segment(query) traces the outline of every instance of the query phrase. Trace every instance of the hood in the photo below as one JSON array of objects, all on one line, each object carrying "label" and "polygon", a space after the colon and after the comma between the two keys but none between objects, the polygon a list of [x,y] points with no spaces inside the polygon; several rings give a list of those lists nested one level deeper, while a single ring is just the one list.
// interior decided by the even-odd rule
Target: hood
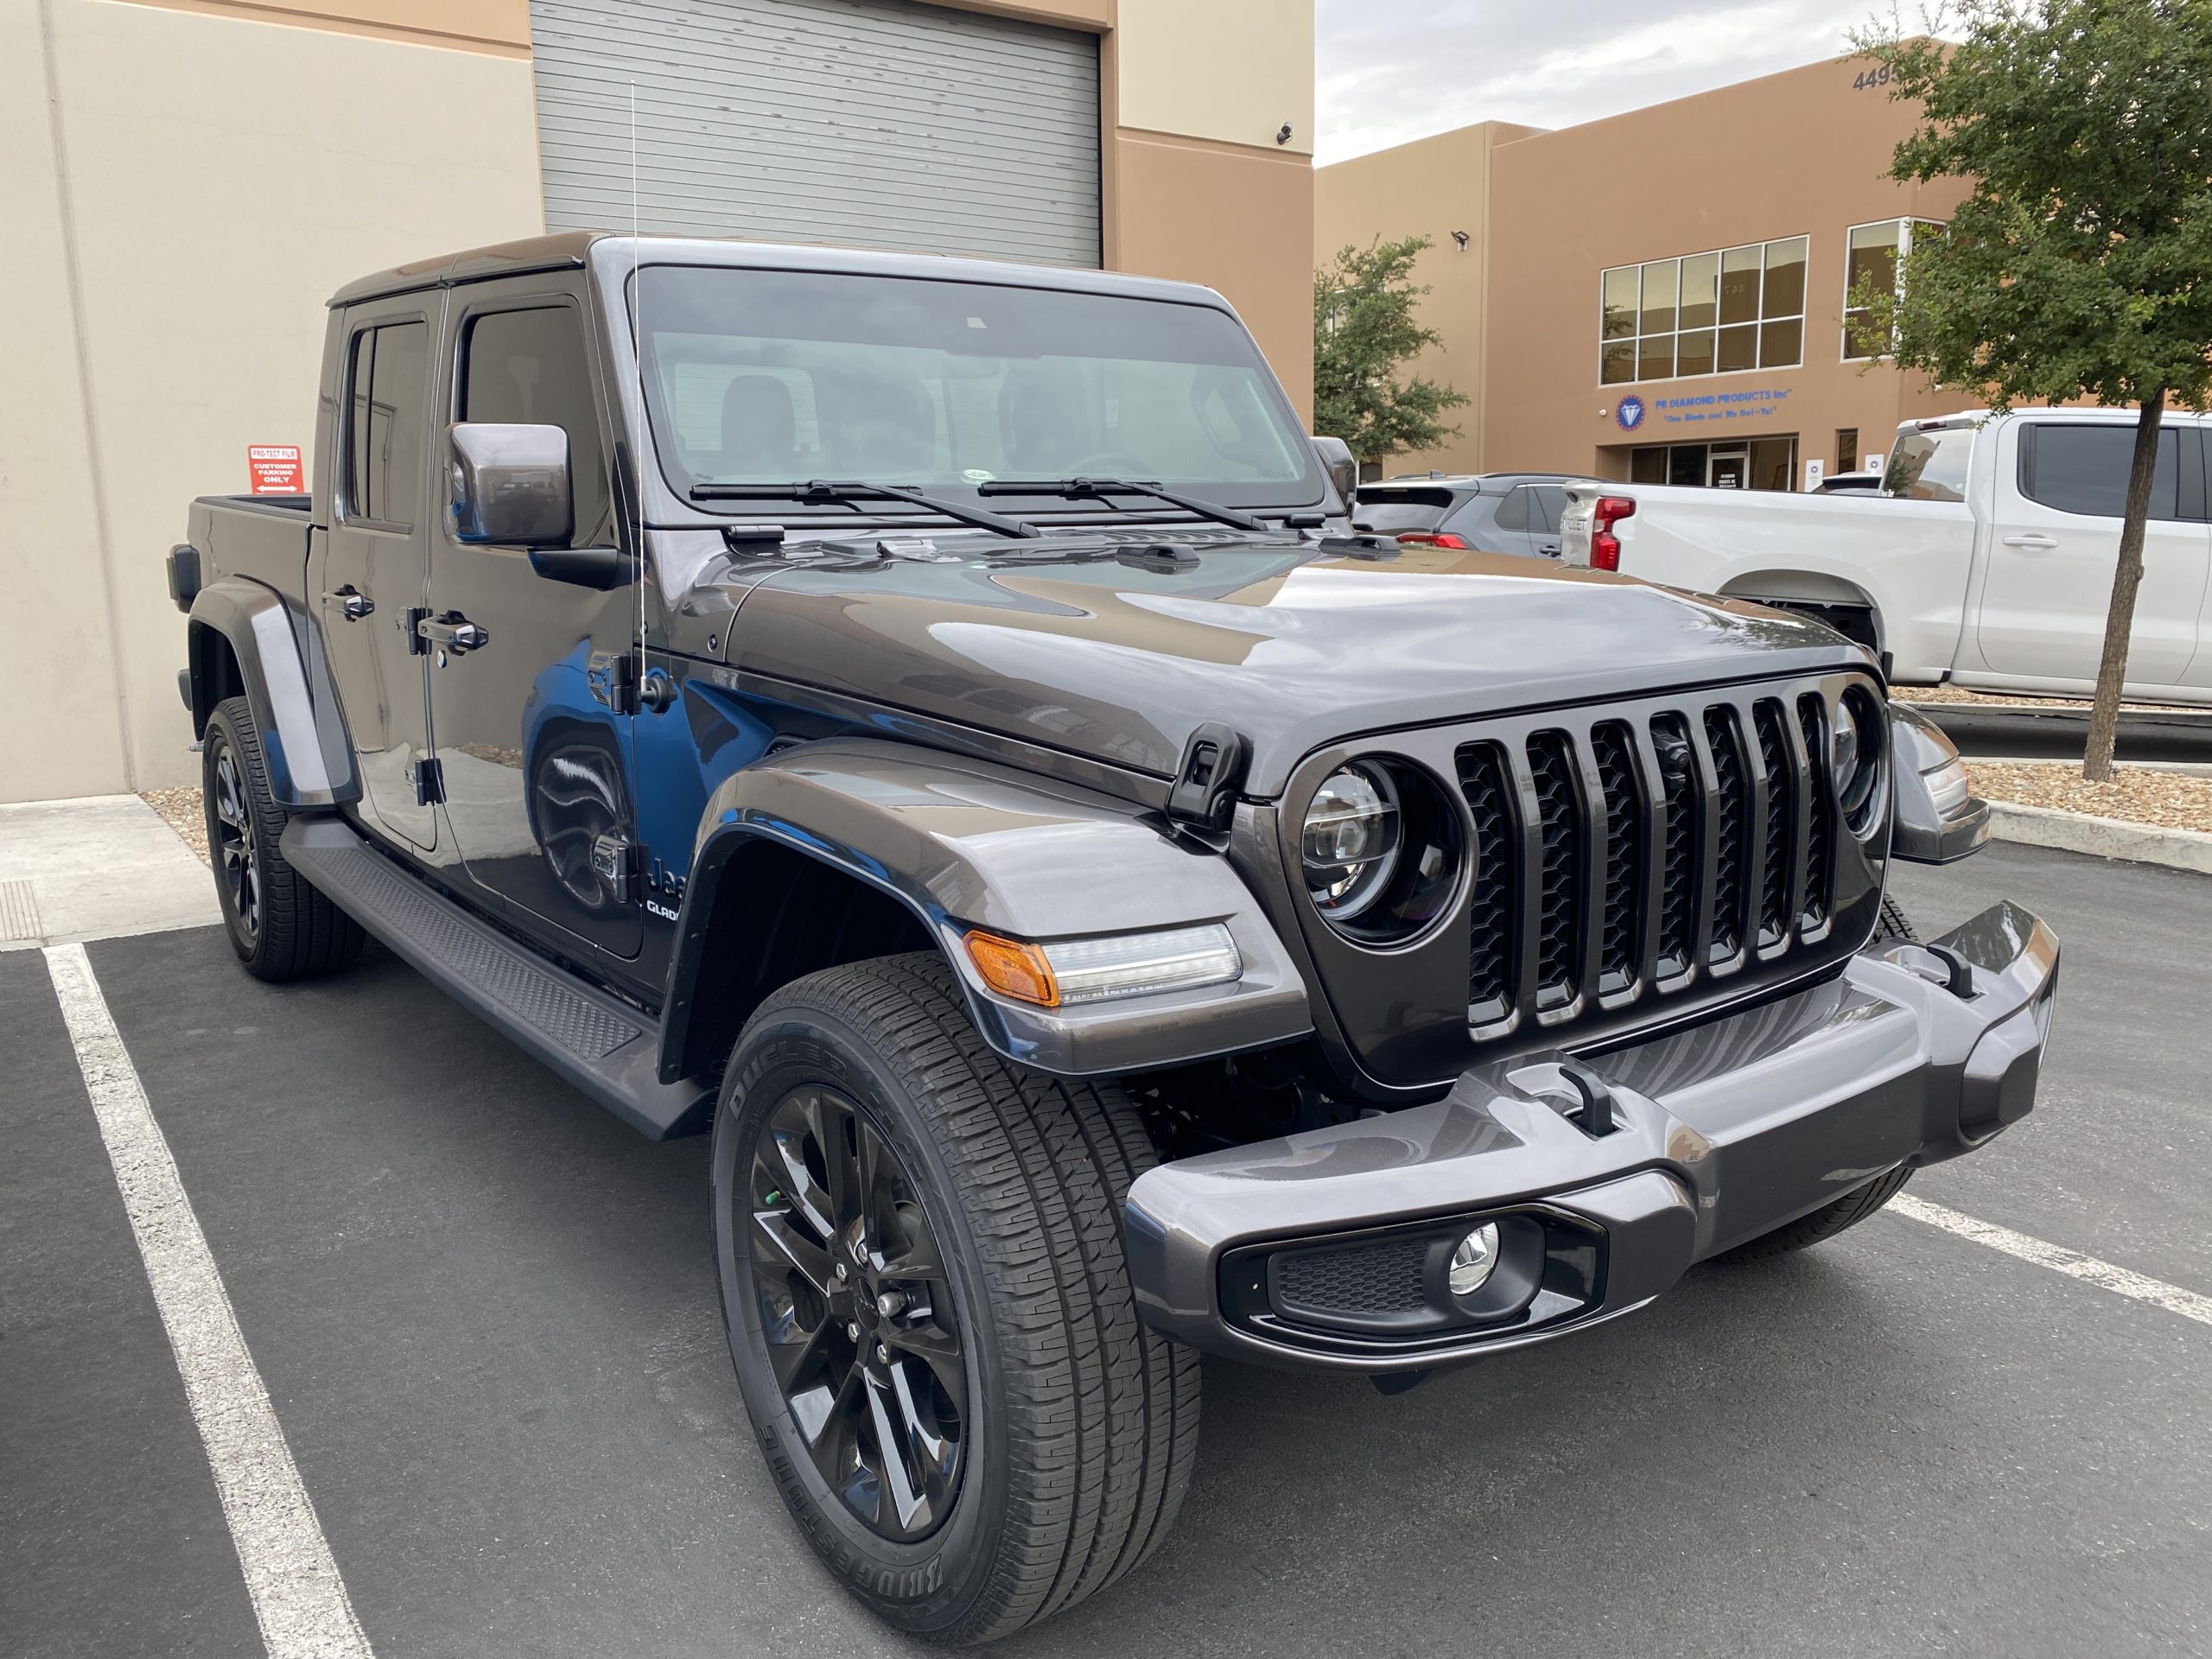
[{"label": "hood", "polygon": [[786,560],[739,596],[721,655],[739,670],[993,732],[1166,779],[1194,728],[1207,721],[1229,724],[1254,744],[1244,793],[1271,798],[1306,753],[1350,736],[1405,727],[1863,662],[1863,654],[1821,626],[1738,601],[1704,600],[1626,578],[1522,557],[1414,550],[1388,558],[1343,556],[1345,543],[1278,539],[1197,543],[1180,566],[1151,569],[1103,556],[1098,544],[995,543],[992,555]]}]

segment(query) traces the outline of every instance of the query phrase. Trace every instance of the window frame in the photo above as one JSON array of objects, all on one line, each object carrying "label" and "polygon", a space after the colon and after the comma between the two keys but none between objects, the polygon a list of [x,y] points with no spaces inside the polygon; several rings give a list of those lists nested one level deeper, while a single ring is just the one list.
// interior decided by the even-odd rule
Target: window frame
[{"label": "window frame", "polygon": [[[425,449],[418,478],[418,512],[425,505],[419,493],[432,474],[428,449],[430,431],[437,425],[433,417],[440,345],[436,321],[427,309],[362,310],[358,318],[349,313],[340,361],[342,379],[338,413],[333,508],[335,521],[347,527],[409,537],[426,527],[423,524],[380,518],[356,510],[359,485],[354,465],[356,361],[363,338],[384,328],[420,324],[425,330],[426,348],[423,420]],[[373,390],[374,362],[372,359],[371,375]]]},{"label": "window frame", "polygon": [[[607,502],[605,540],[586,540],[590,527],[573,520],[568,550],[626,549],[630,527],[614,478],[613,458],[618,440],[593,309],[577,291],[566,286],[509,286],[485,283],[472,296],[465,287],[456,289],[446,340],[447,358],[443,408],[446,423],[458,423],[463,419],[470,340],[474,325],[486,315],[533,310],[567,309],[575,315],[582,331],[583,354],[599,427],[601,485]],[[461,543],[454,536],[450,513],[445,514],[448,539],[454,547],[481,552],[486,544]],[[576,497],[575,443],[571,438],[569,458],[572,512]]]},{"label": "window frame", "polygon": [[[1784,372],[1805,367],[1807,325],[1809,321],[1814,237],[1808,231],[1765,238],[1755,242],[1698,249],[1675,256],[1622,262],[1598,271],[1599,300],[1597,384],[1600,391],[1669,380],[1703,380],[1738,375]],[[1713,336],[1714,367],[1687,374],[1680,373],[1681,268],[1687,261],[1708,257],[1715,261],[1714,319],[1711,327],[1687,331]],[[1732,369],[1719,369],[1719,333],[1724,327],[1751,328],[1756,359],[1768,325],[1796,321],[1799,327],[1799,350],[1795,362]],[[1726,278],[1726,255],[1744,249],[1758,249],[1759,287],[1758,315],[1749,323],[1724,325],[1719,319],[1721,287]],[[1800,304],[1796,311],[1769,316],[1765,312],[1768,248],[1796,240],[1804,244]],[[1666,334],[1643,334],[1642,271],[1648,265],[1670,264],[1675,267],[1675,329]],[[1605,334],[1607,277],[1621,271],[1635,272],[1637,288],[1637,305],[1629,312],[1637,327],[1627,335],[1610,338]],[[1648,379],[1640,373],[1644,340],[1669,340],[1669,359],[1675,372]],[[1624,346],[1630,351],[1632,372],[1626,379],[1607,380],[1605,372],[1608,348]]]},{"label": "window frame", "polygon": [[[2069,518],[2119,524],[2124,518],[2125,479],[2123,474],[2121,511],[2110,513],[2092,512],[2061,505],[2036,493],[2038,455],[2045,433],[2101,430],[2122,434],[2132,446],[2137,426],[2133,421],[2027,421],[2020,422],[2014,443],[2014,488],[2020,499],[2044,511]],[[2187,423],[2162,423],[2159,441],[2161,448],[2170,434],[2174,441],[2174,512],[2162,516],[2154,498],[2145,524],[2202,524],[2208,521],[2206,468],[2203,429]]]},{"label": "window frame", "polygon": [[1840,363],[1859,364],[1885,361],[1892,353],[1886,352],[1854,355],[1850,351],[1852,327],[1851,281],[1852,236],[1856,231],[1892,225],[1899,226],[1899,240],[1897,245],[1897,296],[1902,297],[1904,266],[1910,251],[1915,227],[1931,226],[1940,230],[1948,228],[1948,220],[1901,214],[1892,218],[1847,226],[1844,232],[1840,321],[1838,337]]}]

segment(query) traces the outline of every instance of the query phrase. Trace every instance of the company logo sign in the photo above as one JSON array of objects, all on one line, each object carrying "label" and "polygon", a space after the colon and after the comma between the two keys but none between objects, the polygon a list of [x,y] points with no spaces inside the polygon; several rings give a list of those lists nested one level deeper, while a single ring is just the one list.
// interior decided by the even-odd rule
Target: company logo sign
[{"label": "company logo sign", "polygon": [[1647,408],[1640,397],[1632,394],[1620,399],[1616,408],[1615,417],[1621,429],[1626,431],[1636,431],[1643,423]]}]

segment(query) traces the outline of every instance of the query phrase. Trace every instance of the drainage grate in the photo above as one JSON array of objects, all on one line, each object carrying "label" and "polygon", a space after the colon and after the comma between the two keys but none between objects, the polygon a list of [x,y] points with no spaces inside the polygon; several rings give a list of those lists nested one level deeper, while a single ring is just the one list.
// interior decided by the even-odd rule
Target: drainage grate
[{"label": "drainage grate", "polygon": [[0,880],[0,941],[26,941],[43,938],[35,897],[30,881],[26,879]]}]

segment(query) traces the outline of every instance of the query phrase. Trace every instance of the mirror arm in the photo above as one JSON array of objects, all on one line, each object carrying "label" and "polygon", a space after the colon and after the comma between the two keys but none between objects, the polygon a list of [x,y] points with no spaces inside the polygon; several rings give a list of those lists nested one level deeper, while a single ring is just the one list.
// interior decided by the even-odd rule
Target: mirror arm
[{"label": "mirror arm", "polygon": [[527,553],[534,573],[547,579],[602,591],[626,586],[637,580],[637,560],[628,551],[614,547],[533,547]]}]

